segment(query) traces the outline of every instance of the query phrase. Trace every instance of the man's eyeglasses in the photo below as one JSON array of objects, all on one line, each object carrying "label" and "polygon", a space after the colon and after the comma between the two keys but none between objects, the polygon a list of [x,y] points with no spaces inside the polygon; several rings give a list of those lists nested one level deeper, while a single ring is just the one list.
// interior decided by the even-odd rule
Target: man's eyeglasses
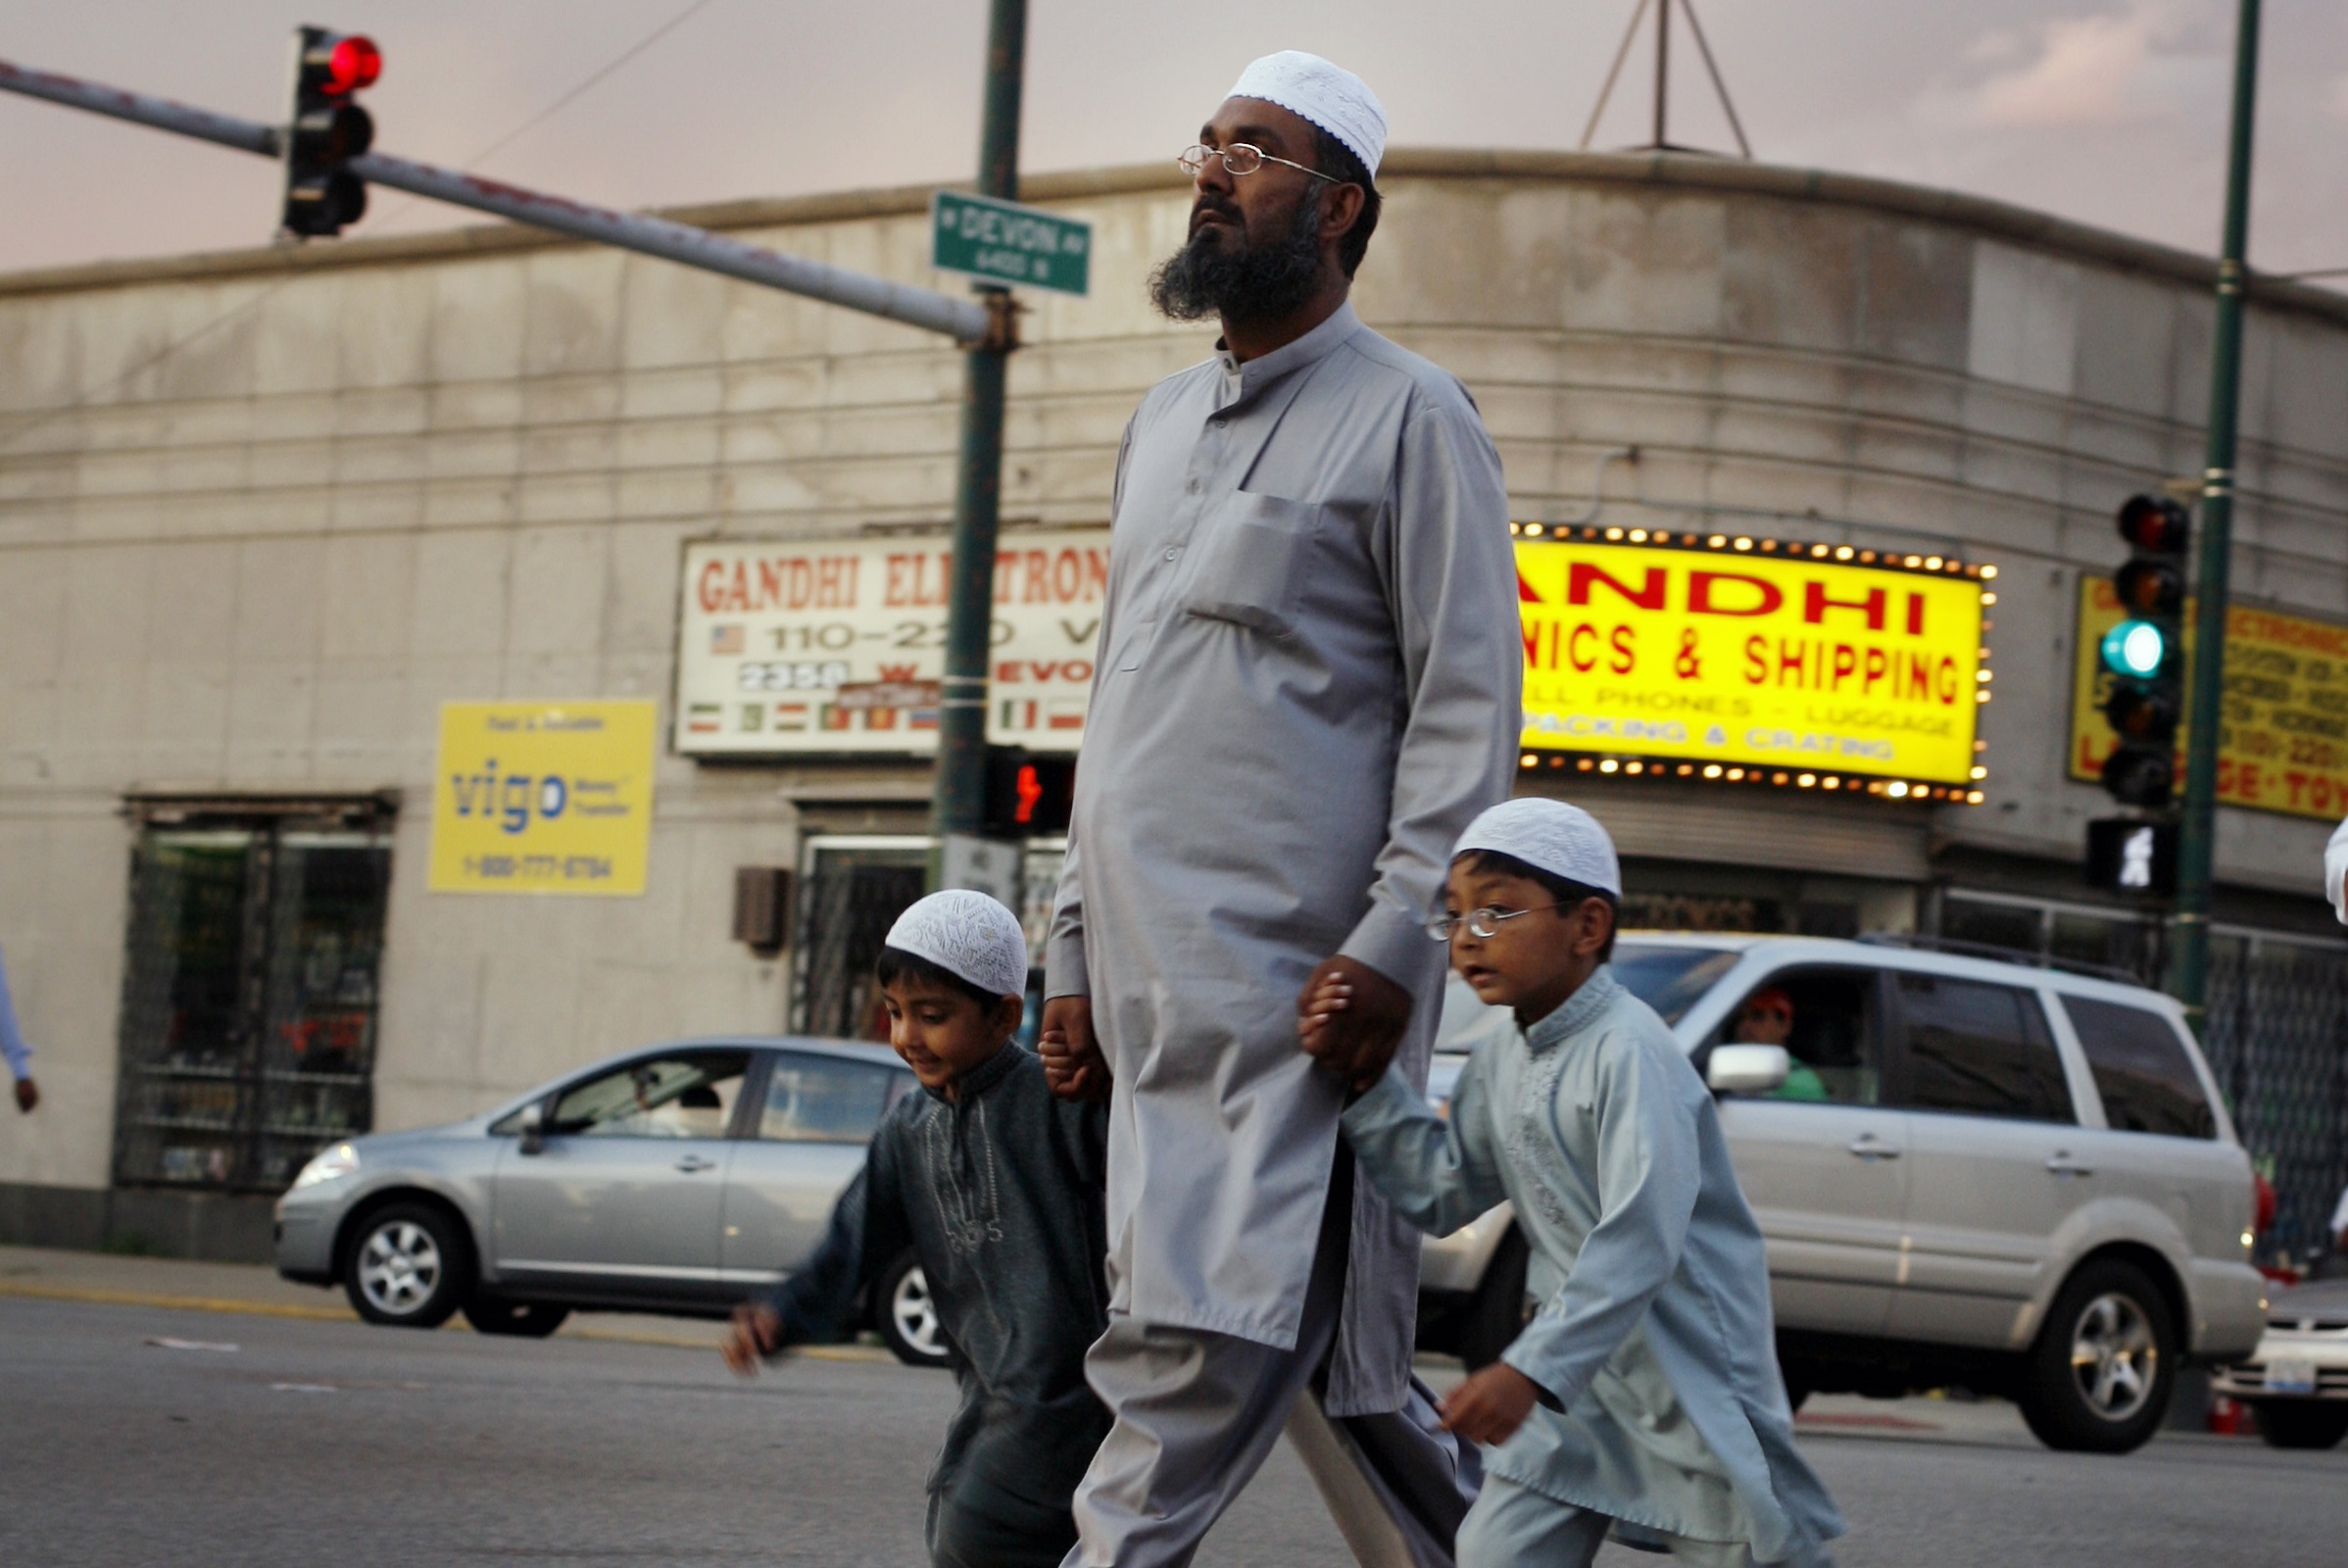
[{"label": "man's eyeglasses", "polygon": [[1219,149],[1196,143],[1177,158],[1178,165],[1196,178],[1211,161],[1220,158],[1226,172],[1235,177],[1242,177],[1258,172],[1265,163],[1280,164],[1329,183],[1345,183],[1332,176],[1297,163],[1271,155],[1250,144],[1239,143]]},{"label": "man's eyeglasses", "polygon": [[1457,928],[1464,923],[1473,935],[1481,939],[1491,939],[1498,935],[1500,922],[1542,909],[1552,909],[1566,906],[1557,904],[1511,910],[1489,906],[1480,907],[1464,915],[1442,915],[1429,919],[1424,925],[1432,940],[1448,942]]}]

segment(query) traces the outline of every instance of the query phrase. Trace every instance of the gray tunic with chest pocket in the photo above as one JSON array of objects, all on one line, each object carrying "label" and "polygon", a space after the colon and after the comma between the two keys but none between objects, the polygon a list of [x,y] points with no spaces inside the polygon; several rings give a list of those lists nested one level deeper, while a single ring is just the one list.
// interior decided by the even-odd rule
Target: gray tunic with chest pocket
[{"label": "gray tunic with chest pocket", "polygon": [[[1172,377],[1146,396],[1120,452],[1109,582],[1068,856],[1048,955],[1048,994],[1087,994],[1113,1076],[1107,1186],[1112,1307],[1141,1321],[1294,1348],[1330,1173],[1344,1087],[1297,1051],[1295,999],[1313,967],[1334,953],[1352,956],[1413,992],[1417,1008],[1397,1061],[1423,1084],[1443,956],[1420,926],[1439,900],[1451,841],[1475,814],[1507,795],[1520,732],[1521,632],[1500,466],[1471,401],[1454,377],[1363,327],[1348,305],[1305,336],[1242,366],[1224,357]],[[1363,1183],[1356,1186],[1346,1292],[1327,1392],[1330,1415],[1397,1409],[1408,1379],[1418,1240]]]}]

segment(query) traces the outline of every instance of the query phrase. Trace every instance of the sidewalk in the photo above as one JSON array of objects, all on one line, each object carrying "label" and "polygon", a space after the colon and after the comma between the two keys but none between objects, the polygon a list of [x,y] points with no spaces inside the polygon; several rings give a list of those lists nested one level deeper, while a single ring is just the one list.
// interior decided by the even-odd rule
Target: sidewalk
[{"label": "sidewalk", "polygon": [[[0,1298],[34,1298],[342,1322],[359,1322],[339,1290],[323,1290],[283,1280],[270,1267],[0,1246]],[[558,1332],[558,1337],[714,1350],[724,1327],[717,1321],[612,1312],[574,1312]],[[885,1348],[853,1345],[805,1348],[800,1353],[831,1359],[894,1362]],[[461,1315],[447,1325],[453,1330],[469,1332]]]}]

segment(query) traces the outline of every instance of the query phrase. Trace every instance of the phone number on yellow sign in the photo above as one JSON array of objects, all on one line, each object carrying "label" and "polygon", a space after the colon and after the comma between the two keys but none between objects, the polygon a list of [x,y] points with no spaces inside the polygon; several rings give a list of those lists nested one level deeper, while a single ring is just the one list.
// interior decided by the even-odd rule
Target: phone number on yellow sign
[{"label": "phone number on yellow sign", "polygon": [[1516,544],[1525,653],[1524,747],[1812,770],[1967,785],[1977,777],[1976,713],[1986,697],[1981,584],[1966,575],[1712,550],[1521,540]]}]

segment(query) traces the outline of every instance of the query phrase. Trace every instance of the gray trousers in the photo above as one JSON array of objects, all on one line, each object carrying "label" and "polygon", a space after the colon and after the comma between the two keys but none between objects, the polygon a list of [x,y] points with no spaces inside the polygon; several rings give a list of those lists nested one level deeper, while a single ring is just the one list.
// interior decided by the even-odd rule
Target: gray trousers
[{"label": "gray trousers", "polygon": [[1352,1157],[1341,1141],[1295,1349],[1284,1350],[1214,1332],[1147,1324],[1115,1311],[1087,1356],[1087,1379],[1112,1414],[1113,1425],[1073,1499],[1079,1541],[1063,1568],[1181,1568],[1261,1464],[1286,1428],[1357,1559],[1373,1568],[1451,1568],[1453,1538],[1482,1481],[1475,1448],[1438,1430],[1435,1396],[1414,1379],[1402,1411],[1332,1419],[1321,1410],[1321,1392],[1342,1307],[1352,1192]]},{"label": "gray trousers", "polygon": [[[1612,1531],[1617,1540],[1641,1551],[1668,1552],[1676,1562],[1694,1568],[1756,1568],[1747,1546],[1738,1543],[1702,1542],[1619,1523],[1607,1516],[1550,1498],[1497,1476],[1489,1480],[1457,1533],[1458,1568],[1588,1568]],[[1832,1559],[1821,1549],[1785,1568],[1833,1568]]]}]

